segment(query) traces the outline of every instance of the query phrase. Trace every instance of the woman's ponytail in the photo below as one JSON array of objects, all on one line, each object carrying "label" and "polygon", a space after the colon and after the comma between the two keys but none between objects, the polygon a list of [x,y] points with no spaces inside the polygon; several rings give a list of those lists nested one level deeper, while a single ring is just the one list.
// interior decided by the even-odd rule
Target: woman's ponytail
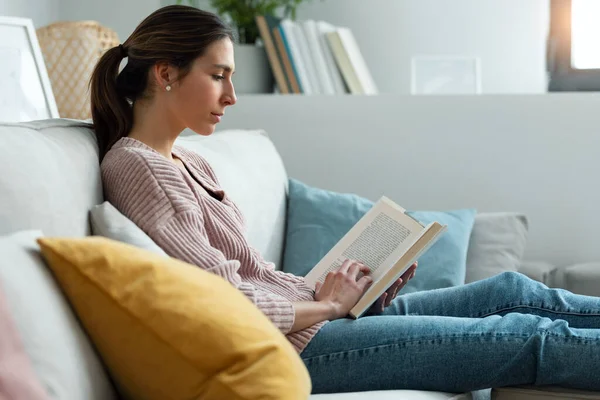
[{"label": "woman's ponytail", "polygon": [[129,133],[133,123],[133,114],[132,107],[125,95],[118,87],[117,80],[120,64],[125,55],[122,45],[107,50],[97,63],[90,81],[91,103],[91,112],[99,149],[100,162],[115,142]]}]

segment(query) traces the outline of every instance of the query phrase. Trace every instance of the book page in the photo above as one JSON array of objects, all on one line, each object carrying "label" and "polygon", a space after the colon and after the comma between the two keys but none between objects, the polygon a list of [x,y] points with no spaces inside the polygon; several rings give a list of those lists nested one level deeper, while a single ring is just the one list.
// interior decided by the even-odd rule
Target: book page
[{"label": "book page", "polygon": [[371,269],[371,276],[376,282],[412,244],[421,234],[424,228],[421,224],[404,213],[405,210],[386,198],[382,198],[369,212],[364,215],[361,219],[325,256],[305,278],[307,283],[314,286],[317,281],[323,282],[327,274],[338,269],[346,259],[353,259],[361,262]]}]

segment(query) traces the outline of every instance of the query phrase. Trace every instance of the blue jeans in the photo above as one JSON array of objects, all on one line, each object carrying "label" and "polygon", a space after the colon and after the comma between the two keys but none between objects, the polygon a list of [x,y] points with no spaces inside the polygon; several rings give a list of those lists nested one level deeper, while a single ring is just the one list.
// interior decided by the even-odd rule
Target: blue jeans
[{"label": "blue jeans", "polygon": [[382,315],[365,317],[356,320],[342,319],[328,322],[300,354],[312,377],[313,393],[398,389],[411,389],[456,392],[468,392],[481,389],[521,384],[556,385],[583,389],[600,390],[600,298],[573,294],[563,289],[552,289],[519,273],[507,272],[491,278],[462,286],[398,296]]}]

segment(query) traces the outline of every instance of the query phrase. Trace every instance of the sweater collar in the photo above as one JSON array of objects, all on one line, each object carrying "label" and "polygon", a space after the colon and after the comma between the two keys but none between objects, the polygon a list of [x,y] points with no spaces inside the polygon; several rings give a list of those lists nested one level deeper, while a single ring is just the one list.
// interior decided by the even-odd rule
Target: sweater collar
[{"label": "sweater collar", "polygon": [[[212,179],[186,155],[186,151],[178,146],[173,146],[171,154],[180,159],[194,179],[206,189],[211,191],[222,198],[224,193],[223,189],[214,184]],[[149,151],[159,156],[164,158],[164,156],[153,148],[136,139],[128,137],[123,137],[114,144],[112,148],[129,147],[137,148]],[[175,167],[178,167],[174,164]]]}]

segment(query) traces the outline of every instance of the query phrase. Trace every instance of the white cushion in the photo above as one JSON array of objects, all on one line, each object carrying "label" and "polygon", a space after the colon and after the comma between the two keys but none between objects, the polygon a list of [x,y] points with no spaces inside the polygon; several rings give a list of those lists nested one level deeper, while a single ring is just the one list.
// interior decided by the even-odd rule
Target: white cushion
[{"label": "white cushion", "polygon": [[89,126],[80,121],[57,119],[16,124],[0,123],[0,193],[0,235],[20,230],[41,229],[46,235],[75,236],[84,236],[90,233],[88,214],[90,207],[102,201],[102,189],[95,136]]},{"label": "white cushion", "polygon": [[506,271],[518,271],[525,251],[528,228],[528,221],[525,215],[511,212],[492,212],[490,213],[480,213],[476,215],[474,224],[469,243],[467,256],[466,277],[465,282],[467,283],[487,278]]},{"label": "white cushion", "polygon": [[168,255],[142,230],[132,221],[125,216],[106,200],[104,203],[92,207],[90,211],[90,218],[93,234],[129,244],[150,251],[166,256]]},{"label": "white cushion", "polygon": [[279,154],[265,132],[260,130],[230,130],[218,132],[208,137],[188,133],[179,137],[175,144],[197,152],[209,162],[225,191],[241,210],[246,220],[248,241],[269,261],[274,262],[277,268],[281,267],[286,211],[287,175]]},{"label": "white cushion", "polygon": [[43,235],[41,231],[24,231],[0,238],[0,277],[10,309],[26,351],[32,362],[35,372],[51,397],[58,400],[105,400],[116,399],[115,393],[101,362],[50,272],[46,267],[35,239]]}]

